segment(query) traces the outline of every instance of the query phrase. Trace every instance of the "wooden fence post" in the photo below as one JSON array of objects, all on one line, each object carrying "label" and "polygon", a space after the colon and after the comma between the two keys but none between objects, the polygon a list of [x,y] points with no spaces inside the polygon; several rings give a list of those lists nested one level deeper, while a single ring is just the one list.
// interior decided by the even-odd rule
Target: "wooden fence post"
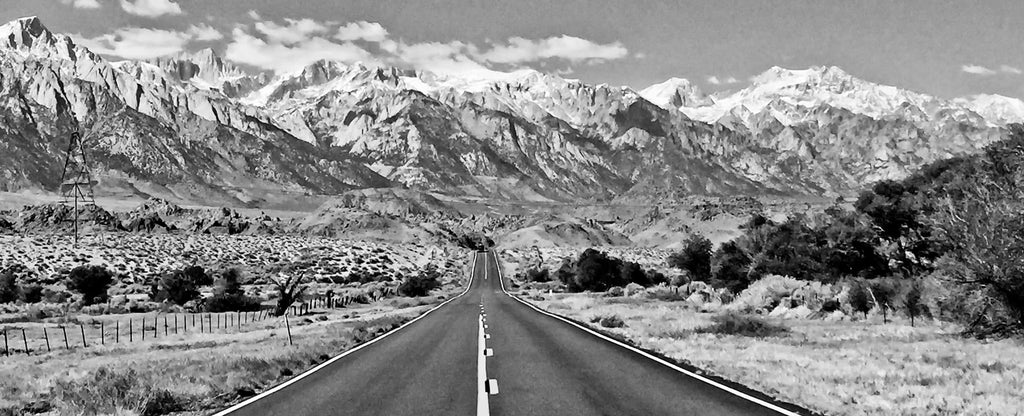
[{"label": "wooden fence post", "polygon": [[8,329],[4,328],[3,333],[5,344],[5,355],[8,356],[10,355],[9,352],[8,338],[7,334],[7,330]]},{"label": "wooden fence post", "polygon": [[286,329],[288,338],[289,346],[293,345],[291,332],[290,331],[290,325],[286,314],[284,317],[286,324]]},{"label": "wooden fence post", "polygon": [[51,349],[50,343],[48,338],[48,334],[45,325],[43,328],[45,343],[46,343],[47,351],[49,352],[53,351]]},{"label": "wooden fence post", "polygon": [[168,324],[167,319],[165,314],[164,317],[164,321],[165,337],[168,336]]},{"label": "wooden fence post", "polygon": [[28,346],[26,332],[24,328],[21,328],[21,330],[23,337],[23,341],[26,353],[26,354],[30,354],[30,351]]},{"label": "wooden fence post", "polygon": [[153,337],[156,338],[158,337],[158,331],[159,321],[159,317],[155,315],[153,325],[154,323],[154,330]]},{"label": "wooden fence post", "polygon": [[115,343],[119,343],[119,320],[117,321],[115,321]]},{"label": "wooden fence post", "polygon": [[105,345],[105,333],[104,329],[105,329],[104,321],[101,321],[101,332],[100,330],[101,345]]},{"label": "wooden fence post", "polygon": [[174,334],[178,335],[178,316],[176,313],[174,316]]},{"label": "wooden fence post", "polygon": [[87,348],[87,344],[84,331],[84,325],[80,323],[80,329],[82,338],[83,346],[83,347]]},{"label": "wooden fence post", "polygon": [[66,349],[68,349],[70,348],[67,335],[66,328],[64,325],[61,325],[60,327],[62,331],[64,339]]},{"label": "wooden fence post", "polygon": [[132,321],[133,320],[129,319],[129,342],[132,343],[133,341],[133,326]]}]

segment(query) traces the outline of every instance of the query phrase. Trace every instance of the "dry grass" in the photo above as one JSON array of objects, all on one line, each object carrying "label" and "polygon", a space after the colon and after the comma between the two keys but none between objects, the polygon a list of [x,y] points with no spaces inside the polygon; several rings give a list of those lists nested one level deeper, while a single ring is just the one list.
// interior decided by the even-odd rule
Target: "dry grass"
[{"label": "dry grass", "polygon": [[295,346],[288,346],[284,327],[268,320],[265,328],[236,334],[193,334],[164,337],[144,342],[55,351],[49,354],[0,358],[0,414],[20,414],[29,403],[50,405],[52,413],[64,415],[93,414],[116,414],[120,415],[159,414],[176,411],[186,414],[202,414],[252,395],[356,345],[391,329],[425,311],[441,300],[435,298],[391,299],[373,304],[326,312],[312,317],[291,318]]},{"label": "dry grass", "polygon": [[784,320],[768,319],[768,323],[785,325],[790,332],[768,337],[700,333],[699,329],[712,325],[715,315],[695,312],[682,303],[630,298],[608,298],[593,294],[545,294],[546,300],[533,302],[547,309],[588,323],[595,317],[618,316],[626,323],[623,328],[604,328],[609,332],[627,337],[641,346],[694,365],[777,397],[831,415],[1024,415],[1024,344],[1019,340],[980,341],[959,336],[957,327],[939,323],[929,323],[913,328],[903,320],[883,325],[880,320],[862,321]]}]

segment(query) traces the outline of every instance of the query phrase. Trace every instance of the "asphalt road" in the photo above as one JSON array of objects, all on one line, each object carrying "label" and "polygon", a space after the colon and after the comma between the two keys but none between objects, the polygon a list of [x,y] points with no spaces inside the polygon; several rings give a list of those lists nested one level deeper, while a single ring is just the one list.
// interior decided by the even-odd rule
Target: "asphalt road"
[{"label": "asphalt road", "polygon": [[[230,412],[232,416],[251,415],[472,415],[476,414],[507,415],[779,415],[774,410],[700,380],[522,304],[503,292],[495,257],[491,252],[478,254],[469,291],[404,328],[338,360],[285,387]],[[485,312],[486,345],[494,354],[485,358],[486,378],[496,381],[498,394],[480,393],[482,371],[479,373],[481,311]]]}]

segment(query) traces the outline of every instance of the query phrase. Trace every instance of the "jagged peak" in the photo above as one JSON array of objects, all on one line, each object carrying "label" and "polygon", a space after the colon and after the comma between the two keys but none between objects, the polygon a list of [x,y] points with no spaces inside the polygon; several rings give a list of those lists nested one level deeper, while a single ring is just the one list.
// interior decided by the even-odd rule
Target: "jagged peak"
[{"label": "jagged peak", "polygon": [[45,39],[51,43],[53,39],[53,35],[37,16],[30,16],[14,20],[0,26],[0,40],[5,45],[12,48],[31,47],[37,39]]}]

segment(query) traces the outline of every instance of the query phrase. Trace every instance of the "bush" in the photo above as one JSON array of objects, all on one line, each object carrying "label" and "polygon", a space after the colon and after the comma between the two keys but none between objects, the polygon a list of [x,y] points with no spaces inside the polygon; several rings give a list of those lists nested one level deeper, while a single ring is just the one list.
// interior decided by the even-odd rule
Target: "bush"
[{"label": "bush", "polygon": [[192,266],[181,270],[175,270],[165,274],[161,277],[154,289],[153,299],[157,301],[169,301],[178,305],[182,305],[199,297],[199,287],[212,284],[212,279],[205,271],[202,267]]},{"label": "bush", "polygon": [[862,312],[866,319],[867,315],[870,310],[873,302],[869,284],[863,280],[859,279],[857,280],[853,280],[848,286],[848,300],[851,307],[854,312]]},{"label": "bush", "polygon": [[216,282],[214,290],[214,295],[205,301],[205,309],[209,312],[250,311],[255,311],[261,309],[261,303],[258,299],[246,296],[241,286],[241,271],[235,268],[231,268],[223,272]]},{"label": "bush", "polygon": [[699,328],[694,332],[701,333],[706,333],[724,335],[733,335],[749,337],[756,337],[760,338],[786,335],[790,332],[787,327],[777,324],[771,323],[761,318],[756,316],[733,313],[727,313],[711,318],[715,322],[711,325]]},{"label": "bush", "polygon": [[729,305],[729,309],[748,313],[758,311],[769,312],[779,305],[782,299],[791,297],[801,288],[809,283],[785,276],[769,275],[756,281],[737,295],[734,301]]},{"label": "bush", "polygon": [[0,272],[0,303],[14,303],[18,298],[18,287],[16,282],[16,278],[13,272],[9,271]]},{"label": "bush", "polygon": [[413,297],[427,296],[431,290],[440,287],[440,273],[434,264],[429,264],[418,273],[409,276],[398,286],[398,293],[404,296]]},{"label": "bush", "polygon": [[693,279],[704,281],[708,281],[711,276],[712,242],[700,234],[693,234],[684,242],[684,246],[682,250],[669,256],[668,261],[669,266],[687,271]]},{"label": "bush", "polygon": [[551,281],[550,271],[546,268],[529,268],[525,273],[524,280],[530,282],[547,282]]},{"label": "bush", "polygon": [[734,293],[738,293],[749,286],[753,279],[749,270],[752,261],[734,240],[723,244],[716,251],[713,258],[712,277],[710,283],[713,287],[720,288],[726,288]]},{"label": "bush", "polygon": [[22,287],[19,295],[22,302],[29,303],[37,303],[43,301],[44,292],[44,288],[37,284],[30,284]]},{"label": "bush", "polygon": [[102,266],[92,265],[87,266],[79,266],[72,269],[66,281],[66,285],[69,290],[75,291],[81,294],[83,303],[87,305],[104,302],[107,300],[107,291],[109,287],[113,282],[113,274]]},{"label": "bush", "polygon": [[615,315],[610,316],[602,317],[599,321],[600,326],[607,328],[618,328],[625,327],[625,323],[622,319]]}]

